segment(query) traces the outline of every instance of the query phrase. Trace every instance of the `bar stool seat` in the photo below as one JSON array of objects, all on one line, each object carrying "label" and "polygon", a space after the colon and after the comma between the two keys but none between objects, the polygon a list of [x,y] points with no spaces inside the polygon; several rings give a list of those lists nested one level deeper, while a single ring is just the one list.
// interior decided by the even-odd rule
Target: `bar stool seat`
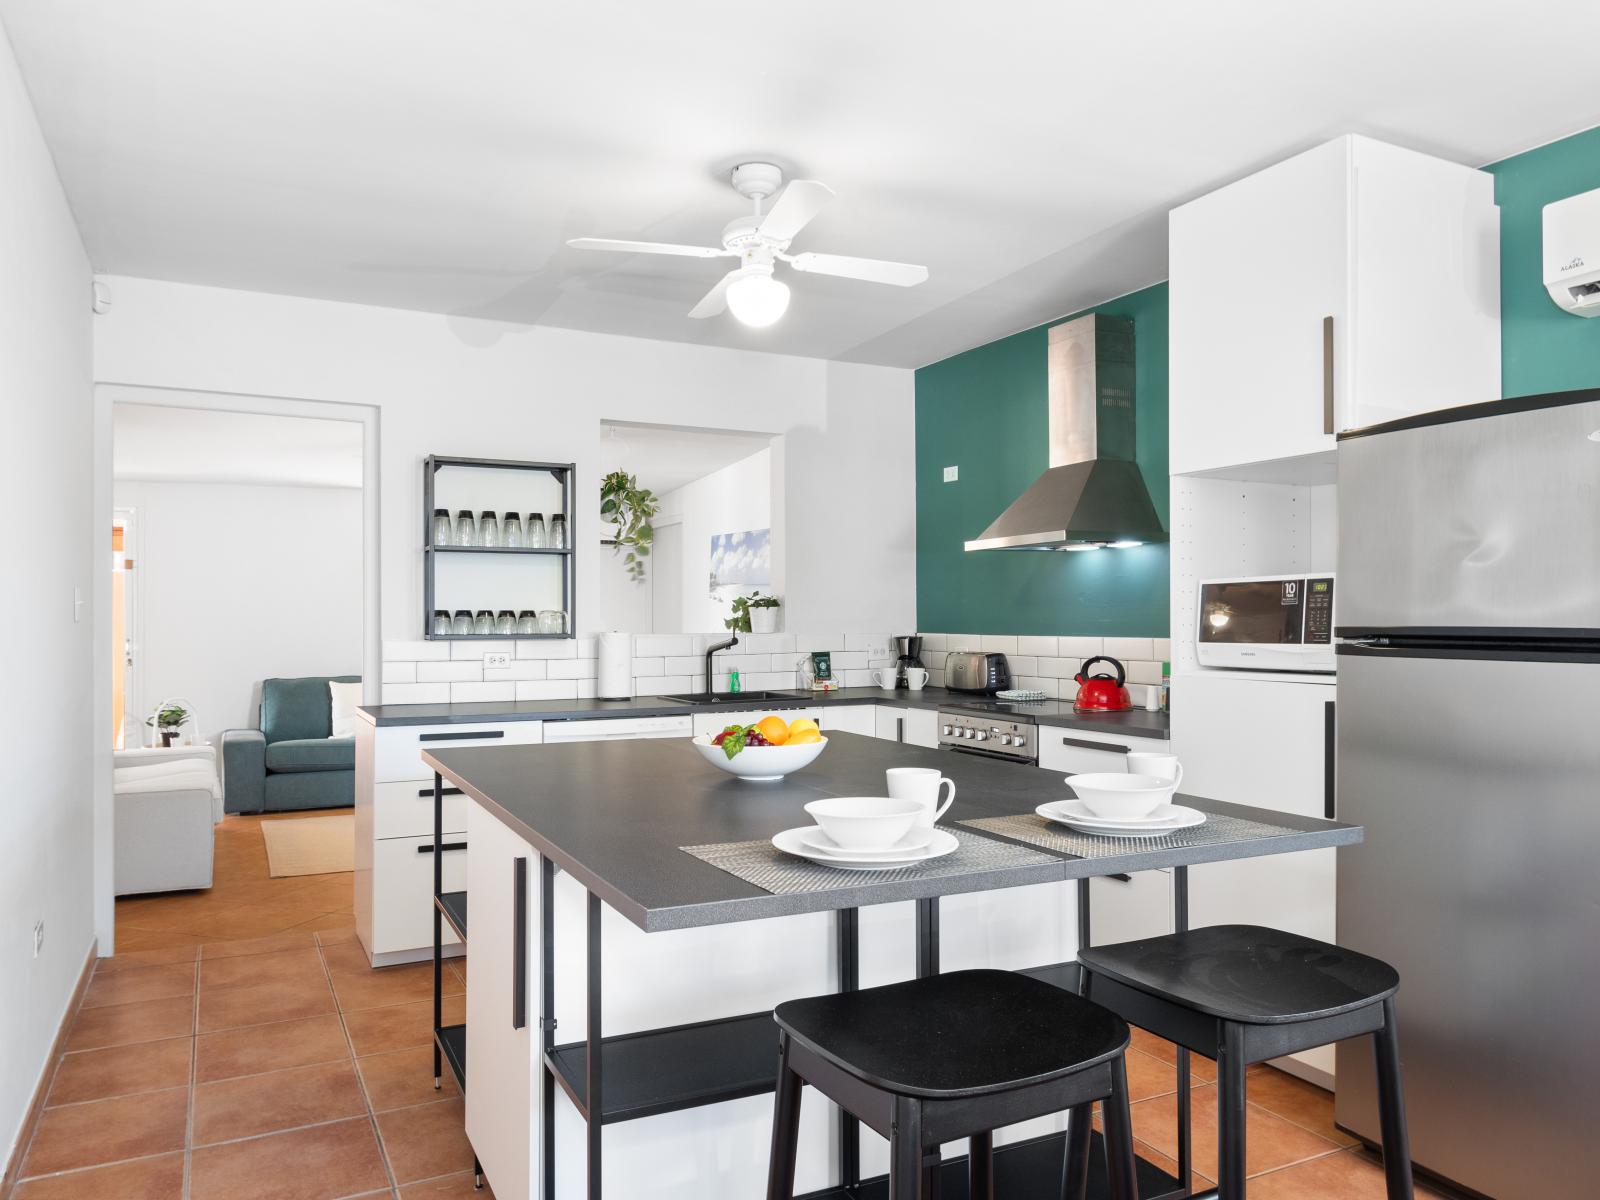
[{"label": "bar stool seat", "polygon": [[1068,1194],[1082,1195],[1088,1172],[1090,1111],[1095,1100],[1104,1103],[1107,1161],[1113,1200],[1137,1200],[1124,1057],[1130,1036],[1126,1022],[1105,1008],[1031,977],[995,970],[968,970],[880,987],[795,1000],[778,1005],[774,1015],[780,1031],[780,1058],[768,1200],[791,1200],[802,1082],[810,1084],[891,1142],[890,1200],[911,1200],[934,1191],[940,1143],[970,1137],[969,1195],[978,1200],[993,1196],[992,1131],[1001,1126],[1065,1110],[1072,1113],[1063,1181]]}]

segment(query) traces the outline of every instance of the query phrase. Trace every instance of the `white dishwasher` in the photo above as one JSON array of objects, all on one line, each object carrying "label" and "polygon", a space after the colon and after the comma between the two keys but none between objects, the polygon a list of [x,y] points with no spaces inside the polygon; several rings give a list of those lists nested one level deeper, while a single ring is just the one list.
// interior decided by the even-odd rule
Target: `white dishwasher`
[{"label": "white dishwasher", "polygon": [[596,719],[557,721],[546,721],[544,725],[544,744],[593,741],[688,737],[692,736],[692,720],[687,714],[681,716]]}]

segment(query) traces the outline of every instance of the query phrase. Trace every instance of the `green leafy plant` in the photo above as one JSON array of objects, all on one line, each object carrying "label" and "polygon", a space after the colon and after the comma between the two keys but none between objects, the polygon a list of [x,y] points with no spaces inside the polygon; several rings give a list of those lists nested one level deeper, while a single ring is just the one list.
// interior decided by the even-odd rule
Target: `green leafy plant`
[{"label": "green leafy plant", "polygon": [[172,705],[163,708],[146,720],[146,724],[158,728],[163,731],[177,731],[189,716],[188,710],[180,705]]},{"label": "green leafy plant", "polygon": [[725,628],[735,632],[751,633],[752,629],[749,610],[756,608],[777,608],[780,604],[779,598],[771,596],[762,596],[757,589],[748,596],[736,596],[732,602],[733,615],[724,621]]},{"label": "green leafy plant", "polygon": [[625,565],[631,579],[637,582],[644,578],[646,564],[653,542],[653,519],[659,511],[659,503],[651,489],[639,488],[636,477],[618,469],[605,476],[601,485],[601,516],[615,523],[616,535],[613,549],[615,553],[625,553]]}]

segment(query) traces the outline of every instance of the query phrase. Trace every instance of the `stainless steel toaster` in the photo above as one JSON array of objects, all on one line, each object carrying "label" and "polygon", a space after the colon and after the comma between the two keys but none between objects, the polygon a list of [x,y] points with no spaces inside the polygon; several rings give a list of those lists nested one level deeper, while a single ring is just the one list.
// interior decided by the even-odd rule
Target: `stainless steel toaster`
[{"label": "stainless steel toaster", "polygon": [[1011,676],[1007,659],[1003,653],[989,653],[966,651],[948,653],[945,668],[945,685],[951,691],[993,693],[1011,686]]}]

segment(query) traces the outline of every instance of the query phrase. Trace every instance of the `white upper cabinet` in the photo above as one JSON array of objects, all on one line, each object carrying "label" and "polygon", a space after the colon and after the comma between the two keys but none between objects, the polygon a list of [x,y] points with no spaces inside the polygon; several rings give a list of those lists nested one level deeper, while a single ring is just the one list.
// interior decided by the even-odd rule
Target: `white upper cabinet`
[{"label": "white upper cabinet", "polygon": [[1174,474],[1227,470],[1332,451],[1337,431],[1498,397],[1500,373],[1498,218],[1489,174],[1362,137],[1346,135],[1177,208],[1170,215],[1170,470]]}]

